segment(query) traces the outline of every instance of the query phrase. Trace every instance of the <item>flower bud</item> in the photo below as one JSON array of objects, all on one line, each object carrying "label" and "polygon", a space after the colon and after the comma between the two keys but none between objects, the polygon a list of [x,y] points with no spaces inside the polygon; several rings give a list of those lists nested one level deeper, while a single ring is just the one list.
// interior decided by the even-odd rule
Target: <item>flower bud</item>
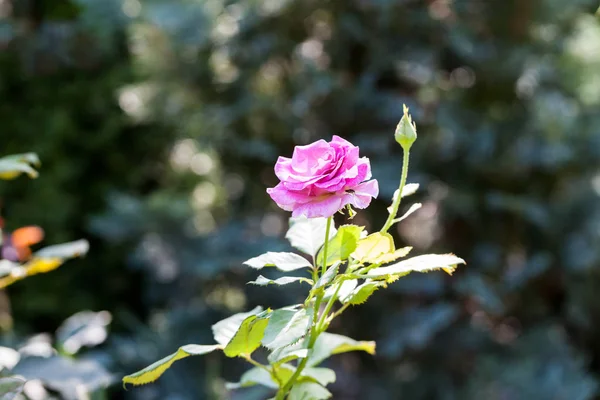
[{"label": "flower bud", "polygon": [[395,139],[402,147],[406,151],[410,148],[417,138],[416,128],[416,124],[412,120],[410,114],[408,113],[408,109],[405,104],[403,107],[404,114],[396,128],[395,135]]}]

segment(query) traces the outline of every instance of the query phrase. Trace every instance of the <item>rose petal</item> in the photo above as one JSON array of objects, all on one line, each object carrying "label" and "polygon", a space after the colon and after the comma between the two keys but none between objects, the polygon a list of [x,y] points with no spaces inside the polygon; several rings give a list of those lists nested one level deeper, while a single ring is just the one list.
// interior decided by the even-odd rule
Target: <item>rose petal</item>
[{"label": "rose petal", "polygon": [[331,143],[339,144],[346,147],[350,147],[352,148],[356,147],[351,143],[341,137],[337,135],[334,135],[333,134]]},{"label": "rose petal", "polygon": [[371,178],[371,174],[370,163],[366,157],[362,157],[364,158],[359,159],[356,168],[357,172],[356,175],[351,178],[346,180],[346,184],[345,189],[351,189],[362,182]]},{"label": "rose petal", "polygon": [[320,140],[308,145],[296,147],[291,158],[279,157],[275,166],[275,173],[281,182],[273,188],[268,188],[267,192],[278,205],[285,210],[293,212],[293,216],[322,217],[330,217],[346,205],[351,204],[358,208],[365,208],[378,193],[378,186],[376,180],[364,181],[371,178],[371,169],[369,160],[365,157],[359,158],[359,148],[335,134],[330,143]]},{"label": "rose petal", "polygon": [[283,209],[287,211],[292,211],[297,204],[301,204],[309,202],[312,200],[312,197],[307,193],[291,191],[286,189],[283,183],[280,183],[273,188],[267,189],[267,192],[274,201]]},{"label": "rose petal", "polygon": [[309,203],[299,205],[293,210],[292,217],[306,216],[308,218],[323,217],[327,218],[332,216],[344,206],[347,202],[344,205],[345,195],[334,194],[330,196],[315,198],[315,200]]},{"label": "rose petal", "polygon": [[330,164],[335,154],[331,149],[331,145],[322,139],[308,145],[300,146],[295,147],[292,158],[292,166],[295,171],[300,174],[303,174],[311,172],[317,172],[314,170],[322,169],[325,165],[325,167]]},{"label": "rose petal", "polygon": [[351,204],[357,208],[362,209],[368,207],[372,199],[377,197],[379,192],[378,183],[376,180],[372,180],[362,183],[354,188],[354,192],[352,196]]}]

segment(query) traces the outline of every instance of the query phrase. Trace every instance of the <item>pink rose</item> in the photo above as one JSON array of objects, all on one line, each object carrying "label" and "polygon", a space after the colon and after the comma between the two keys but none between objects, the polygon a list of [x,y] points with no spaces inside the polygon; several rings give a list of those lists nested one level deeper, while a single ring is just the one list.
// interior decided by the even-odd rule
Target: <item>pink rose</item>
[{"label": "pink rose", "polygon": [[275,173],[281,182],[273,188],[268,188],[267,192],[279,207],[287,211],[292,211],[292,216],[321,217],[328,217],[332,216],[348,204],[360,209],[366,208],[374,197],[378,196],[378,184],[376,180],[369,180],[371,176],[370,161],[365,157],[359,158],[359,148],[340,137],[334,135],[331,142],[320,140],[308,145],[295,147],[292,158],[279,157],[275,167]]}]

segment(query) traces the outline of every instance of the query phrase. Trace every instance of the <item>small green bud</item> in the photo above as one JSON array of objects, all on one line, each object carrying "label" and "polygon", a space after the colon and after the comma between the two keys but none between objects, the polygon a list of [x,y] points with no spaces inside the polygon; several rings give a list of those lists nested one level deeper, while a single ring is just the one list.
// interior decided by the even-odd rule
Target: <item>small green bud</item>
[{"label": "small green bud", "polygon": [[405,151],[409,149],[416,140],[417,139],[416,126],[408,112],[408,109],[405,104],[403,107],[404,114],[397,126],[395,133],[395,139],[402,147]]}]

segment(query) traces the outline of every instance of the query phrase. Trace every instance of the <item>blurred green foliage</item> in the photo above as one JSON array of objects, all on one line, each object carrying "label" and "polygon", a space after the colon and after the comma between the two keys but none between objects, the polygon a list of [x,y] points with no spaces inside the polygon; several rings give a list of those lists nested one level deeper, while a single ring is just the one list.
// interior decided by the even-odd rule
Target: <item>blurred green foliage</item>
[{"label": "blurred green foliage", "polygon": [[[298,299],[294,290],[264,291],[243,285],[251,277],[239,263],[264,251],[287,248],[281,238],[287,216],[269,201],[264,189],[276,182],[271,169],[278,155],[290,155],[293,146],[338,133],[360,147],[369,156],[381,188],[380,202],[354,220],[364,225],[382,224],[402,162],[392,134],[407,102],[419,127],[419,142],[413,147],[409,182],[421,183],[423,208],[406,220],[395,235],[417,252],[457,252],[469,263],[450,280],[440,273],[407,277],[385,292],[377,293],[366,307],[349,311],[332,330],[362,340],[376,340],[387,356],[342,356],[333,365],[339,380],[331,387],[335,398],[488,399],[592,399],[598,395],[600,302],[598,298],[600,257],[600,22],[595,15],[598,1],[362,0],[301,1],[145,0],[4,1],[0,3],[0,114],[3,154],[37,151],[44,165],[44,180],[19,180],[1,188],[3,217],[9,230],[33,222],[45,228],[49,244],[81,236],[92,238],[89,257],[9,290],[18,335],[54,330],[64,318],[81,309],[108,310],[114,314],[113,333],[96,355],[116,373],[135,371],[185,343],[209,341],[211,324],[228,314],[260,305],[279,306]],[[234,381],[244,366],[211,356],[204,360],[189,360],[154,385],[124,393],[115,387],[113,396],[137,399],[220,398],[223,388],[216,375]],[[235,395],[261,399],[261,392]]]}]

